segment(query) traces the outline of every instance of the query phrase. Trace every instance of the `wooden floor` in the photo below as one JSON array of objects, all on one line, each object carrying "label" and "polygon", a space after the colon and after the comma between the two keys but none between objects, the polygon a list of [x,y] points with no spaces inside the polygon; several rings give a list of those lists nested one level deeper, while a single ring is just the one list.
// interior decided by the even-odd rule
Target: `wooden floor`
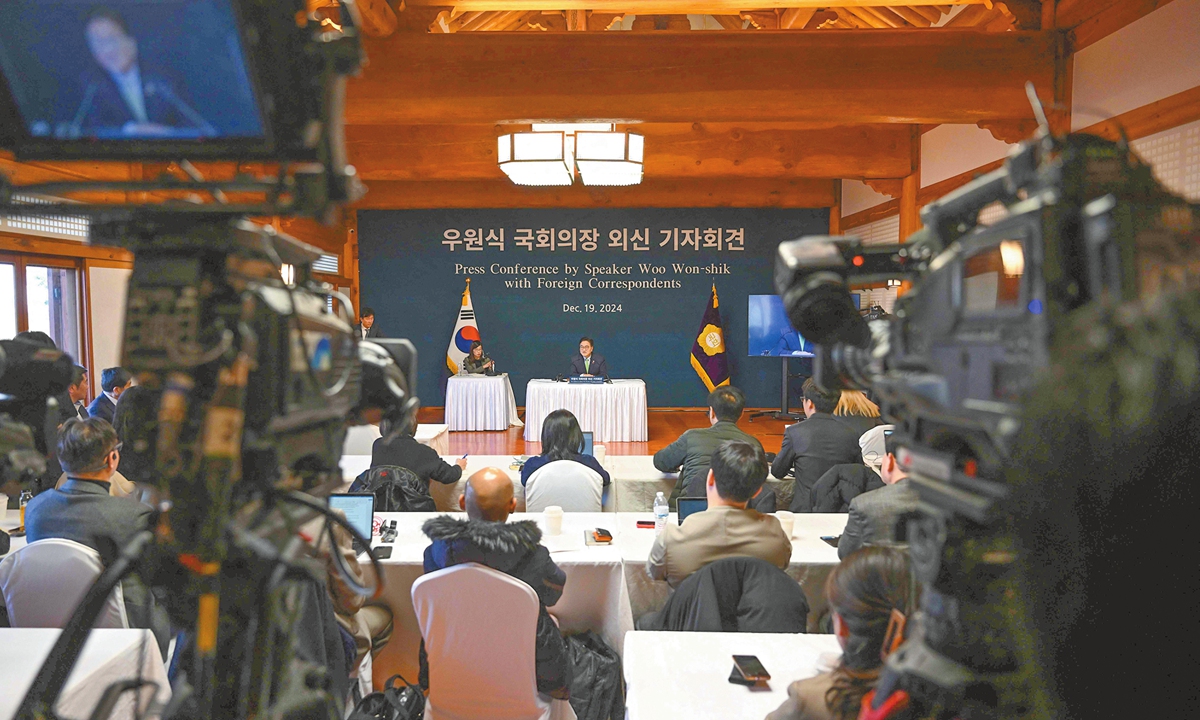
[{"label": "wooden floor", "polygon": [[[650,455],[672,442],[688,429],[709,426],[707,410],[661,410],[649,409],[648,414],[649,441],[645,442],[605,442],[606,453],[612,455]],[[507,455],[535,455],[540,453],[540,442],[526,442],[523,438],[524,428],[514,427],[506,431],[484,432],[451,432],[449,438],[450,454]],[[738,424],[740,428],[760,441],[767,452],[779,452],[786,422],[768,417],[749,419],[759,409],[747,409]],[[443,423],[444,419],[442,408],[423,408],[418,417],[420,423]]]}]

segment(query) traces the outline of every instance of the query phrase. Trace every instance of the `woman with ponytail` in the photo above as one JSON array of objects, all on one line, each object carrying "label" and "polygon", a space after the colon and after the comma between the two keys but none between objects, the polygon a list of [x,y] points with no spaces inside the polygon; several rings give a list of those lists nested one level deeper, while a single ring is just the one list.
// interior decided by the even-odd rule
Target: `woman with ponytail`
[{"label": "woman with ponytail", "polygon": [[766,720],[855,720],[858,716],[863,696],[872,689],[881,672],[884,658],[903,641],[905,623],[916,603],[916,588],[911,574],[907,552],[895,548],[867,546],[849,555],[833,570],[826,583],[825,593],[832,613],[835,633],[843,650],[841,659],[832,671],[792,683],[788,689],[788,699],[768,716]]}]

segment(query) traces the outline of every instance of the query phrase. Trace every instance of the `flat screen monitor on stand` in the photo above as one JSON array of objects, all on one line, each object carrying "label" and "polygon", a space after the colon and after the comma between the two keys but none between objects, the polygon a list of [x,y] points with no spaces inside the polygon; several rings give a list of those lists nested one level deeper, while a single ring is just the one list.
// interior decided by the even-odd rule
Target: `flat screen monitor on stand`
[{"label": "flat screen monitor on stand", "polygon": [[[780,411],[753,413],[749,419],[766,416],[781,420],[803,420],[803,414],[791,412],[789,406],[789,358],[814,358],[812,343],[799,335],[789,322],[781,299],[776,295],[749,295],[748,300],[748,356],[753,357],[771,357],[780,358],[782,371]],[[857,307],[859,295],[852,294]]]}]

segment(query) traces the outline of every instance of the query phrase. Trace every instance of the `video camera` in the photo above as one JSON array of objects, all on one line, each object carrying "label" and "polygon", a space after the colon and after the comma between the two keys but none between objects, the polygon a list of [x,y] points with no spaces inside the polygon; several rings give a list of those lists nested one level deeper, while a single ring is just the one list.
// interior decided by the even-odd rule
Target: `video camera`
[{"label": "video camera", "polygon": [[[53,182],[19,186],[0,178],[0,206],[7,215],[84,215],[91,220],[91,242],[128,248],[136,256],[127,299],[122,362],[146,389],[151,419],[124,439],[123,457],[142,456],[131,479],[149,487],[158,513],[154,533],[142,533],[105,569],[64,630],[17,713],[18,718],[53,717],[53,703],[105,599],[123,577],[135,572],[160,593],[175,626],[188,631],[182,678],[163,717],[338,717],[345,695],[319,659],[300,650],[295,636],[313,622],[314,587],[323,586],[326,574],[296,530],[318,515],[340,524],[361,542],[370,543],[316,498],[342,482],[339,462],[346,424],[373,422],[403,428],[415,415],[416,350],[407,340],[358,341],[348,299],[311,277],[318,250],[247,218],[298,215],[328,219],[341,204],[357,199],[363,190],[345,156],[342,120],[345,82],[363,63],[355,3],[347,0],[318,12],[303,0],[15,0],[0,4],[0,145],[22,159],[143,161],[143,179]],[[136,689],[136,684],[112,687],[98,710],[102,717],[118,694]],[[17,194],[50,200],[22,205]],[[46,431],[42,452],[54,446],[53,433]]]},{"label": "video camera", "polygon": [[[1019,658],[1036,644],[1013,620],[1014,564],[1020,561],[1004,510],[1006,469],[1021,422],[1022,403],[1053,356],[1057,331],[1077,309],[1095,303],[1120,303],[1188,280],[1177,268],[1196,262],[1197,208],[1163,190],[1126,144],[1088,135],[1051,136],[1043,116],[1038,136],[1016,147],[1001,168],[926,206],[921,214],[925,227],[900,245],[868,246],[856,237],[807,237],[780,244],[775,281],[794,328],[818,344],[813,375],[821,387],[869,389],[880,401],[884,416],[896,425],[897,458],[920,497],[918,512],[902,520],[897,539],[907,540],[915,573],[924,587],[919,619],[905,644],[891,656],[864,717],[1021,717],[1038,703],[1028,686],[1033,669]],[[892,316],[866,323],[851,301],[849,285],[895,278],[912,281],[912,289],[897,300]],[[1007,214],[989,227],[978,224],[981,209],[1000,202]],[[889,716],[888,709],[903,694],[906,708]]]},{"label": "video camera", "polygon": [[51,454],[57,427],[61,420],[61,399],[71,382],[73,363],[67,355],[57,350],[20,339],[0,340],[0,492],[13,495],[45,478],[47,470],[47,456]]}]

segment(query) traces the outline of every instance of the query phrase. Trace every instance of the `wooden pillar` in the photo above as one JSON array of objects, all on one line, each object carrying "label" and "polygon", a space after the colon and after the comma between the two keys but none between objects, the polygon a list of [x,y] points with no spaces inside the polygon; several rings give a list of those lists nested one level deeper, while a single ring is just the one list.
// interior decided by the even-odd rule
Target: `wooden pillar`
[{"label": "wooden pillar", "polygon": [[841,234],[841,226],[842,202],[841,198],[842,192],[842,180],[834,180],[834,189],[833,193],[834,197],[833,203],[829,210],[829,235],[834,236]]},{"label": "wooden pillar", "polygon": [[901,192],[899,206],[899,233],[900,241],[904,242],[910,235],[921,228],[921,221],[919,216],[918,195],[921,186],[920,177],[921,151],[921,135],[919,126],[913,125],[911,130],[912,134],[911,147],[911,164],[912,172],[902,179]]},{"label": "wooden pillar", "polygon": [[1056,0],[1042,0],[1041,13],[1042,13],[1041,26],[1041,30],[1051,30],[1056,29]]},{"label": "wooden pillar", "polygon": [[343,214],[343,224],[345,231],[345,242],[342,253],[343,268],[339,268],[341,275],[349,279],[350,283],[350,299],[354,306],[350,314],[356,317],[361,307],[360,298],[359,253],[357,218],[357,211],[353,209],[344,209]]}]

